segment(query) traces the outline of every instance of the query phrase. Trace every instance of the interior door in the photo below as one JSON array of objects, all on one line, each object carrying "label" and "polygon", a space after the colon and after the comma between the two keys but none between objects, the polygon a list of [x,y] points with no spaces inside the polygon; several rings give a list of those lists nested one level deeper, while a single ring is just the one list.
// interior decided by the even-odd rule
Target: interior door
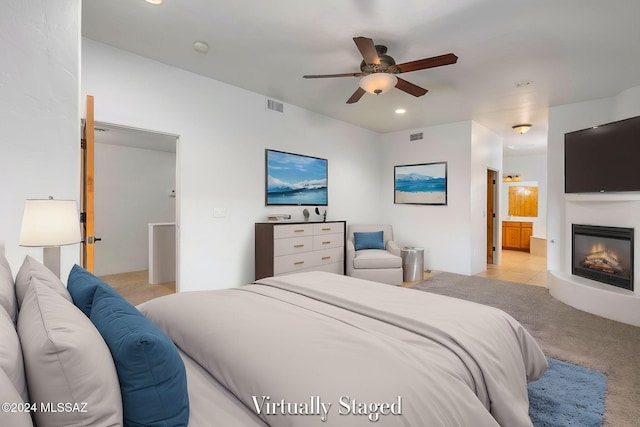
[{"label": "interior door", "polygon": [[92,273],[94,270],[94,247],[95,243],[94,230],[94,97],[88,94],[86,98],[85,116],[82,129],[82,154],[81,159],[82,187],[81,196],[83,231],[82,253],[81,258],[83,267]]}]

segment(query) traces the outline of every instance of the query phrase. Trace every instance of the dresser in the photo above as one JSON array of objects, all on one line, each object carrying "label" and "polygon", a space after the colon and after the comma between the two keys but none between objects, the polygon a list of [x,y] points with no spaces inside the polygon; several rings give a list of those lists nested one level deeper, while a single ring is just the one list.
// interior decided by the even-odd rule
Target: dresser
[{"label": "dresser", "polygon": [[325,222],[292,222],[283,223],[263,222],[255,224],[255,276],[256,280],[267,277],[305,271],[326,271],[340,274],[344,274],[345,251],[345,221],[329,221]]}]

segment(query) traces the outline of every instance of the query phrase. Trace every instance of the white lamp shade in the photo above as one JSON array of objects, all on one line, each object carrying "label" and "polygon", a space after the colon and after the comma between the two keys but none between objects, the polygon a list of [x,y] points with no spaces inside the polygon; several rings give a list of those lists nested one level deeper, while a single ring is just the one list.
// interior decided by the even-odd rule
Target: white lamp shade
[{"label": "white lamp shade", "polygon": [[370,74],[362,78],[359,83],[359,86],[366,91],[373,94],[379,94],[384,93],[388,91],[394,87],[397,83],[397,78],[394,74],[386,73],[376,73]]},{"label": "white lamp shade", "polygon": [[26,200],[19,242],[19,246],[36,247],[50,247],[74,244],[81,241],[80,223],[77,205],[74,200],[56,200],[52,199],[38,200]]}]

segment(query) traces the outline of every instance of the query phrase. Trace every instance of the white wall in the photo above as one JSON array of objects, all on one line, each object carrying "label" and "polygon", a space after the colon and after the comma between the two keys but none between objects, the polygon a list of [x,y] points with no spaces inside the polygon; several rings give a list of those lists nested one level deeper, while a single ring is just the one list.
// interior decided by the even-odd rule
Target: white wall
[{"label": "white wall", "polygon": [[[79,88],[80,0],[33,1],[15,0],[3,0],[0,15],[0,55],[2,59],[0,109],[0,194],[2,198],[0,205],[0,240],[5,240],[6,256],[15,275],[26,253],[42,261],[42,248],[19,248],[18,243],[25,198],[40,198],[79,199],[80,112],[79,103]],[[65,282],[71,266],[79,260],[79,244],[63,247],[61,253],[61,274]]]},{"label": "white wall", "polygon": [[148,223],[165,222],[175,222],[176,198],[170,196],[170,190],[175,189],[176,157],[175,153],[116,145],[95,143],[95,235],[103,240],[95,244],[95,274],[102,275],[144,270],[148,269]]},{"label": "white wall", "polygon": [[[382,198],[385,220],[393,225],[395,238],[398,244],[425,247],[425,268],[464,274],[473,274],[486,268],[486,225],[483,213],[486,209],[486,173],[489,165],[499,170],[501,165],[501,152],[497,145],[499,141],[491,132],[473,122],[460,122],[419,129],[423,134],[423,140],[409,142],[409,135],[417,130],[390,133],[383,135]],[[447,206],[394,204],[393,178],[395,165],[448,162]]]},{"label": "white wall", "polygon": [[[497,175],[501,176],[503,160],[503,148],[502,138],[478,123],[472,121],[471,177],[471,186],[470,217],[471,229],[470,274],[476,274],[487,269],[487,169],[498,171]],[[498,232],[494,244],[496,248],[496,257],[495,262],[499,263],[501,258],[501,228],[498,224]],[[498,208],[504,201],[498,197]]]},{"label": "white wall", "polygon": [[[285,105],[285,114],[265,111],[265,97],[83,38],[82,61],[82,93],[95,95],[95,119],[99,121],[179,135],[177,182],[177,213],[180,260],[178,282],[180,290],[210,289],[237,286],[254,279],[254,222],[262,220],[270,213],[286,211],[292,213],[295,219],[302,219],[302,207],[268,208],[264,206],[264,149],[269,148],[326,158],[329,166],[329,220],[372,221],[380,217],[380,136],[376,133],[325,117],[291,105]],[[213,218],[213,207],[226,208],[226,218]]]},{"label": "white wall", "polygon": [[520,174],[521,181],[516,183],[503,183],[501,196],[504,201],[501,207],[501,219],[505,219],[509,216],[508,211],[508,187],[512,185],[518,186],[535,184],[538,188],[538,217],[534,218],[522,217],[514,217],[513,220],[533,221],[533,237],[546,238],[547,234],[547,158],[545,154],[538,155],[518,156],[505,156],[503,162],[504,174],[516,173]]}]

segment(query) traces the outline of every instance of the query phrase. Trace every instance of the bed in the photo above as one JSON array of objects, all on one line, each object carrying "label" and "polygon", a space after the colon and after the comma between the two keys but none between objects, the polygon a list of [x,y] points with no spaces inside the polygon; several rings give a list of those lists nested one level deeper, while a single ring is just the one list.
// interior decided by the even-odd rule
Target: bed
[{"label": "bed", "polygon": [[[275,426],[299,426],[328,425],[363,426],[378,421],[383,425],[414,426],[529,426],[527,382],[539,378],[547,367],[546,359],[533,338],[518,322],[502,311],[486,306],[451,298],[323,272],[308,272],[264,279],[236,289],[182,293],[154,299],[140,306],[140,310],[167,333],[181,351],[187,354],[187,369],[195,376],[215,379],[220,386],[220,398],[236,410],[223,413],[217,410],[207,415],[210,425]],[[192,396],[203,396],[199,391],[190,389],[192,415],[206,413],[210,404],[207,398],[195,402]]]},{"label": "bed", "polygon": [[[179,293],[154,299],[134,308],[106,284],[77,266],[72,270],[67,288],[38,262],[27,256],[14,281],[5,259],[0,265],[0,394],[11,410],[0,413],[0,425],[49,427],[66,425],[107,426],[131,425],[170,426],[362,426],[374,424],[390,426],[529,426],[527,383],[542,376],[548,361],[530,334],[515,319],[495,308],[443,296],[322,272],[310,272],[267,278],[237,288]],[[149,322],[134,336],[132,349],[118,341],[113,345],[111,334],[139,330],[140,323]],[[144,363],[135,370],[122,371],[122,355],[129,362]],[[83,406],[54,411],[56,402]],[[130,383],[131,378],[144,381],[145,387]]]}]

